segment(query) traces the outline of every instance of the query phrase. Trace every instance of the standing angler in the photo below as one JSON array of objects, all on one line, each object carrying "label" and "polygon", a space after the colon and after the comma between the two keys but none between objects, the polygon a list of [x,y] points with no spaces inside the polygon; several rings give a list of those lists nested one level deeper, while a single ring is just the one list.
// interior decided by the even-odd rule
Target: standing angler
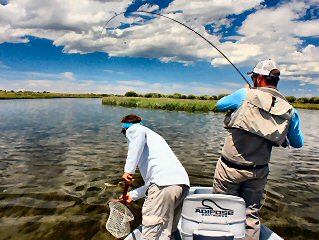
[{"label": "standing angler", "polygon": [[141,118],[136,115],[127,115],[122,120],[123,125],[122,132],[126,137],[128,141],[128,153],[124,170],[123,178],[126,184],[131,184],[133,181],[133,175],[138,166],[143,179],[145,183],[145,185],[128,193],[126,197],[128,203],[146,196],[142,209],[142,235],[144,240],[167,240],[174,239],[171,233],[177,229],[178,220],[181,216],[183,201],[187,195],[189,190],[189,179],[186,171],[169,146],[161,136],[150,129],[142,125]]},{"label": "standing angler", "polygon": [[268,162],[269,164],[272,148],[274,146],[281,146],[285,147],[290,146],[297,148],[303,147],[304,139],[300,127],[298,112],[291,106],[282,94],[278,91],[277,86],[279,80],[280,72],[275,62],[269,59],[258,63],[250,74],[254,84],[254,88],[247,87],[238,90],[232,94],[221,99],[217,104],[217,109],[223,112],[229,110],[233,111],[230,116],[228,113],[225,118],[225,127],[228,131],[220,159],[217,162],[213,184],[214,192],[224,194],[235,195],[243,198],[246,203],[246,239],[251,239],[258,240],[260,235],[260,224],[258,213],[260,206],[269,171]]}]

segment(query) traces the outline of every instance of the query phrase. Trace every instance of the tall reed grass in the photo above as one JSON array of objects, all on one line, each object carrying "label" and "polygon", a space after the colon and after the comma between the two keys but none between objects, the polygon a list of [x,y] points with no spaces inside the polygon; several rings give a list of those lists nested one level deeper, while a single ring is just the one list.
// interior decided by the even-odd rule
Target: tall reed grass
[{"label": "tall reed grass", "polygon": [[[219,112],[216,108],[216,104],[217,100],[208,100],[186,99],[162,98],[154,98],[132,97],[116,97],[112,96],[110,97],[104,97],[102,100],[102,104],[108,105],[128,107],[132,107],[147,108],[156,109],[171,110],[184,111],[197,112],[195,111],[206,112],[210,111]],[[319,104],[299,103],[292,103],[295,108],[319,110]]]},{"label": "tall reed grass", "polygon": [[204,112],[213,111],[217,111],[215,108],[216,100],[197,100],[183,99],[161,98],[151,98],[129,97],[106,97],[102,99],[102,103],[106,105],[111,105],[129,107],[135,107],[146,108],[159,109],[168,110],[187,111],[194,112],[199,111]]}]

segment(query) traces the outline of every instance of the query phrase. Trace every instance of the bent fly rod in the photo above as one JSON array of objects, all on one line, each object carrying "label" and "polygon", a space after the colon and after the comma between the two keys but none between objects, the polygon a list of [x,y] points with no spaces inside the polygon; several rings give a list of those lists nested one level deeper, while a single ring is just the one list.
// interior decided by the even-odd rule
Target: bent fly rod
[{"label": "bent fly rod", "polygon": [[221,52],[217,47],[206,38],[196,31],[190,27],[183,23],[177,20],[161,14],[154,12],[150,12],[142,10],[139,10],[135,11],[127,11],[119,13],[115,13],[115,16],[114,16],[107,21],[104,27],[105,29],[109,22],[118,16],[127,13],[142,13],[146,14],[155,15],[166,18],[175,22],[185,27],[193,32],[203,39],[209,44],[213,47],[230,63],[241,76],[249,86],[251,86],[250,84],[243,75],[233,63],[228,59],[226,55]]}]

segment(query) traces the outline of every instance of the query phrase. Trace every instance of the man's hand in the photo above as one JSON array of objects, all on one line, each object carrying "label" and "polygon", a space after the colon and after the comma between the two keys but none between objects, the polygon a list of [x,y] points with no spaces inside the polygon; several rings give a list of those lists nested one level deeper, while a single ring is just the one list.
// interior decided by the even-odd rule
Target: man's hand
[{"label": "man's hand", "polygon": [[124,201],[123,196],[123,194],[120,198],[120,202],[124,203],[127,202],[125,203],[130,204],[133,200],[130,195],[129,192],[126,196],[126,201]]},{"label": "man's hand", "polygon": [[133,174],[127,173],[125,172],[122,177],[122,178],[126,184],[132,185],[131,184],[133,183],[134,179],[133,178]]},{"label": "man's hand", "polygon": [[250,86],[251,85],[247,84],[243,87],[246,88],[250,88]]}]

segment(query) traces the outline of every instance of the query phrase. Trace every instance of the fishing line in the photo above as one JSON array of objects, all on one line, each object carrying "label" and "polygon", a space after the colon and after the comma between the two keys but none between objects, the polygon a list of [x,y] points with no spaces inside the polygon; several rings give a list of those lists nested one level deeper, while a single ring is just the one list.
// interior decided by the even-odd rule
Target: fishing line
[{"label": "fishing line", "polygon": [[139,11],[127,11],[119,13],[115,13],[115,16],[114,16],[107,21],[104,27],[104,29],[105,29],[108,23],[115,18],[120,15],[127,13],[144,13],[148,14],[155,15],[166,18],[175,22],[185,27],[193,32],[203,39],[209,44],[213,47],[229,62],[241,76],[248,85],[251,86],[250,84],[243,75],[233,63],[228,59],[226,55],[221,52],[216,46],[203,36],[199,33],[190,27],[183,23],[177,20],[161,14],[154,12],[150,12],[142,10],[137,10]]}]

